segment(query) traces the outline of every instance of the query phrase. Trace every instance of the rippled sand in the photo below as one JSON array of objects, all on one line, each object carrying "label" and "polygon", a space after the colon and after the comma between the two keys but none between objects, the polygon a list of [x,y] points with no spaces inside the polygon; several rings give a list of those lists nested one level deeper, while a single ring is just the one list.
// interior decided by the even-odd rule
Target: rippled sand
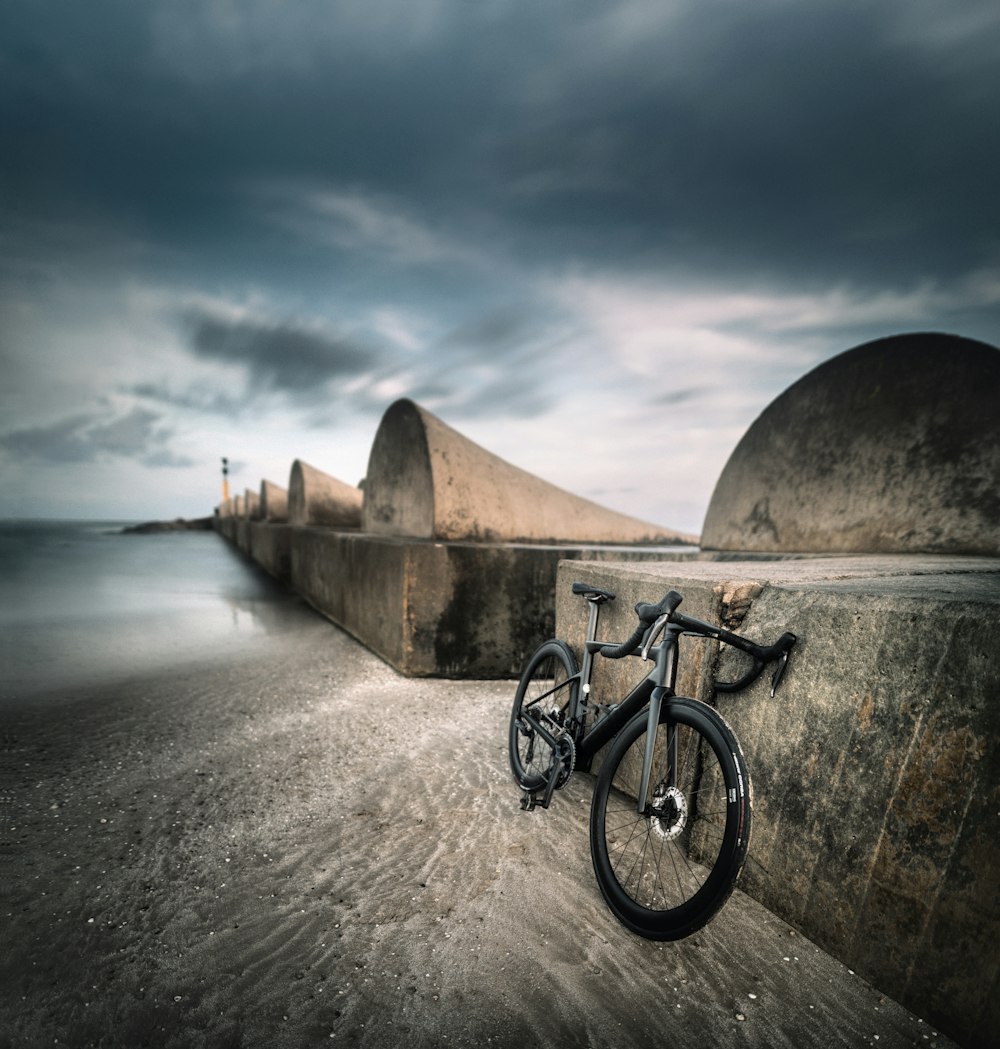
[{"label": "rippled sand", "polygon": [[577,775],[548,812],[522,813],[507,767],[505,738],[512,684],[405,680],[320,617],[302,613],[297,630],[266,635],[251,655],[143,677],[96,692],[54,694],[44,706],[5,713],[4,793],[10,801],[3,861],[4,917],[0,1046],[300,1047],[327,1044],[382,1046],[941,1046],[952,1045],[738,892],[709,928],[679,944],[652,944],[626,933],[604,908],[591,871],[586,837],[591,780]]}]

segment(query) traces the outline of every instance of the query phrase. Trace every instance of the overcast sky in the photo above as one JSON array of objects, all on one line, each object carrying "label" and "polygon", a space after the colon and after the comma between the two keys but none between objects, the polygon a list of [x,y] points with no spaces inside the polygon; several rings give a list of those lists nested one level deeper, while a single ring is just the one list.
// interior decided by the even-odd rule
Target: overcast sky
[{"label": "overcast sky", "polygon": [[715,480],[744,430],[781,391],[825,359],[869,339],[909,330],[941,330],[1000,344],[1000,7],[995,0],[571,0],[162,0],[5,0],[0,22],[0,516],[172,517],[205,515],[220,500],[220,457],[230,457],[233,489],[258,488],[263,477],[284,485],[296,456],[352,484],[362,479],[380,416],[396,397],[409,396],[491,451],[569,489],[656,523],[698,533]]}]

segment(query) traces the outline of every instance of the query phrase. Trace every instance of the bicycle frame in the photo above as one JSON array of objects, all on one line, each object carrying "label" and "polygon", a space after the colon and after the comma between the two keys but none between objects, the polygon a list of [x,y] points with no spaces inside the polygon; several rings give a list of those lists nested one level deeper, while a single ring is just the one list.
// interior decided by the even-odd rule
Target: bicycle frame
[{"label": "bicycle frame", "polygon": [[[759,676],[768,662],[779,660],[771,685],[772,698],[784,672],[790,650],[797,640],[796,635],[787,632],[772,646],[763,646],[723,628],[706,623],[676,611],[681,596],[672,591],[651,612],[660,614],[654,621],[640,620],[640,624],[650,622],[643,633],[642,625],[629,640],[617,646],[596,640],[600,601],[590,600],[587,631],[581,669],[530,704],[535,708],[547,697],[568,688],[570,693],[564,720],[553,731],[527,709],[520,714],[530,728],[545,741],[555,754],[563,745],[568,731],[579,768],[589,770],[593,757],[645,706],[649,706],[647,740],[637,800],[639,814],[644,815],[656,732],[664,699],[669,700],[675,696],[679,640],[682,635],[691,635],[733,646],[751,656],[754,666],[741,677],[732,682],[714,681],[717,692],[734,692],[746,687]],[[600,654],[613,659],[640,653],[644,660],[652,656],[653,667],[619,703],[610,705],[587,732],[583,733],[590,694],[594,655]],[[668,733],[668,786],[673,787],[676,745],[673,733]],[[547,807],[556,783],[556,768],[554,764],[542,804]],[[659,644],[650,643],[661,629],[663,633]]]},{"label": "bicycle frame", "polygon": [[[599,750],[602,755],[591,806],[590,847],[598,884],[611,912],[631,931],[655,940],[679,939],[701,928],[718,911],[732,891],[747,854],[752,816],[750,777],[738,740],[711,704],[676,694],[682,635],[731,646],[750,657],[750,667],[737,657],[732,680],[720,680],[715,666],[711,688],[716,692],[737,692],[754,683],[769,664],[777,663],[770,683],[773,698],[798,636],[787,631],[769,646],[679,612],[683,596],[672,588],[657,602],[640,601],[634,606],[637,622],[629,636],[618,642],[597,641],[599,606],[617,595],[602,588],[574,581],[571,591],[589,601],[588,624],[579,667],[572,648],[560,637],[542,642],[526,661],[519,680],[509,723],[508,747],[511,772],[522,790],[521,810],[548,809],[555,792],[567,784],[575,768],[588,771]],[[596,656],[614,661],[638,656],[647,664],[627,695],[610,686],[601,697],[592,696],[591,683]],[[705,658],[715,655],[711,644]]]},{"label": "bicycle frame", "polygon": [[[649,729],[637,802],[637,812],[645,812],[655,736],[663,700],[675,695],[677,664],[678,639],[684,631],[683,627],[667,623],[662,640],[648,651],[654,665],[625,697],[597,721],[576,743],[577,766],[587,771],[595,755],[640,711],[649,704]],[[572,725],[580,724],[589,700],[594,657],[606,643],[595,640],[599,610],[597,603],[591,603],[582,664],[578,672],[535,701],[535,706],[551,694],[569,687],[568,723]],[[533,729],[555,750],[557,739],[545,725],[526,711],[523,715]],[[674,770],[676,754],[671,753],[669,763],[670,770]],[[671,738],[668,745],[675,749],[677,740]]]}]

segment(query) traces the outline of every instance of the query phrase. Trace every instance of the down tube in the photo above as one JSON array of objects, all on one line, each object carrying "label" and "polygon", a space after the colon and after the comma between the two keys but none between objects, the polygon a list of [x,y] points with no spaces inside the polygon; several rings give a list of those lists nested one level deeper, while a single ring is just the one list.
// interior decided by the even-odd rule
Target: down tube
[{"label": "down tube", "polygon": [[647,703],[655,686],[652,674],[651,675],[641,681],[633,690],[611,713],[600,719],[580,743],[578,750],[582,760],[589,760]]}]

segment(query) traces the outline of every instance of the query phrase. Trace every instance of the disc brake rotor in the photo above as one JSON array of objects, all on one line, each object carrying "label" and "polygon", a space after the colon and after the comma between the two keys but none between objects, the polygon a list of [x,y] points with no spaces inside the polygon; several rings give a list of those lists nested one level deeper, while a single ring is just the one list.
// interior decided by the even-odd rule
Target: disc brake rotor
[{"label": "disc brake rotor", "polygon": [[661,785],[654,790],[652,810],[650,816],[653,832],[667,840],[675,839],[682,833],[686,825],[688,814],[688,806],[684,794],[676,787],[666,787]]}]

